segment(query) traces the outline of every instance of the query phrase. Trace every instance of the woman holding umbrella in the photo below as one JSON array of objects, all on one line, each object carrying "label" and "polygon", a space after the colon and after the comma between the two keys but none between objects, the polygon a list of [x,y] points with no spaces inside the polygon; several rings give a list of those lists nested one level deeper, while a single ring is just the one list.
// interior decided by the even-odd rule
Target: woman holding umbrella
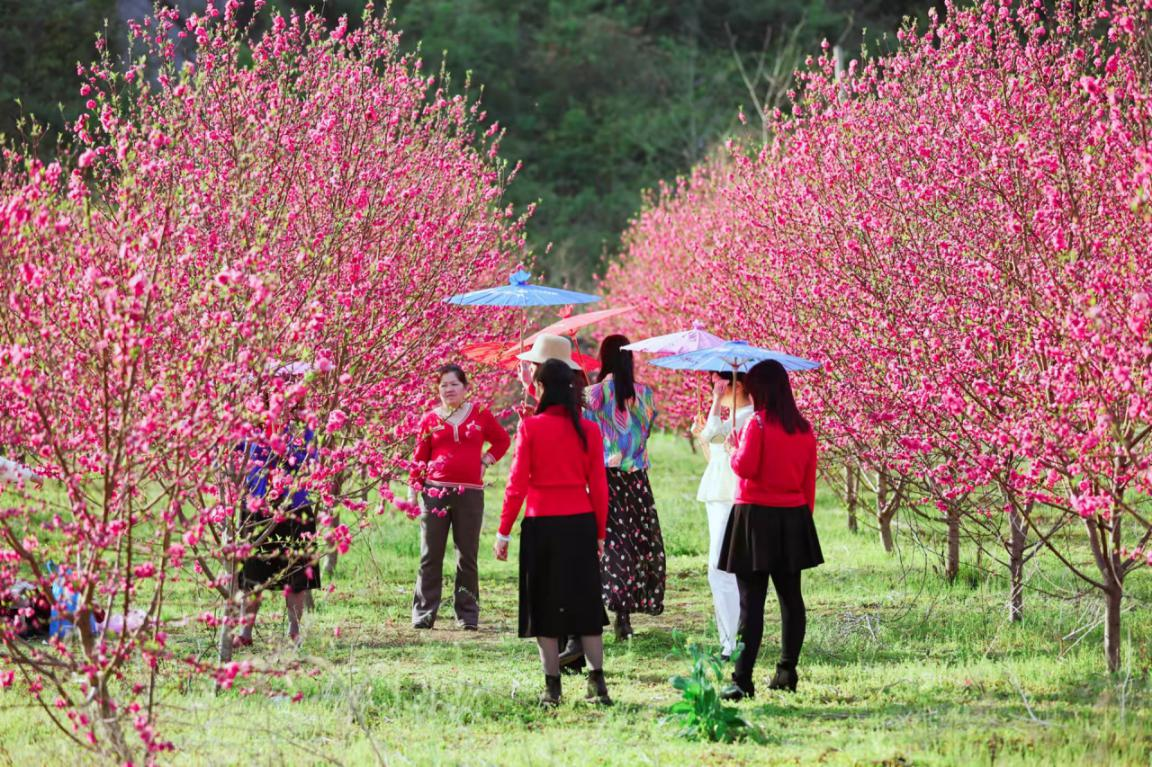
[{"label": "woman holding umbrella", "polygon": [[[630,617],[634,611],[656,616],[663,612],[666,563],[661,530],[647,473],[649,462],[646,446],[656,415],[652,389],[634,380],[633,353],[623,347],[630,342],[622,335],[609,335],[600,345],[600,369],[596,383],[585,391],[585,416],[599,426],[604,438],[604,454],[609,490],[609,511],[604,559],[602,563],[602,593],[607,607],[616,613],[615,634],[621,640],[633,635]],[[572,658],[572,652],[565,652],[565,660]]]},{"label": "woman holding umbrella", "polygon": [[756,410],[740,435],[731,457],[731,466],[738,478],[733,507],[719,554],[719,567],[736,575],[740,599],[739,637],[745,646],[737,660],[732,683],[721,696],[734,701],[754,695],[753,671],[763,636],[764,610],[769,580],[773,584],[779,601],[782,631],[781,655],[769,688],[795,690],[797,683],[797,664],[806,631],[806,610],[801,590],[801,572],[824,562],[813,518],[817,461],[816,441],[810,423],[799,413],[784,365],[775,360],[765,360],[752,367],[745,382]]},{"label": "woman holding umbrella", "polygon": [[[732,432],[739,433],[753,413],[753,407],[745,387],[746,373],[726,371],[712,374],[714,382],[713,400],[708,417],[698,416],[692,431],[707,448],[709,462],[699,485],[697,499],[705,504],[709,531],[708,578],[713,597],[717,628],[724,657],[730,656],[734,653],[740,610],[739,589],[734,575],[719,568],[719,554],[732,508],[737,479],[730,465],[730,458],[723,445]],[[724,419],[722,410],[727,405],[732,415],[731,419]]]}]

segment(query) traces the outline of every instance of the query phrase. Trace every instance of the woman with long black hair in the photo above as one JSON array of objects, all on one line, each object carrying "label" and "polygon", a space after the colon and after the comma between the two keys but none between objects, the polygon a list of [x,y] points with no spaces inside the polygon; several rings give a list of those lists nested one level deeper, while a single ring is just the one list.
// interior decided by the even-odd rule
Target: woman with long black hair
[{"label": "woman with long black hair", "polygon": [[603,553],[608,501],[600,428],[581,417],[573,364],[550,358],[538,367],[535,376],[539,398],[536,414],[523,419],[518,430],[499,528],[494,548],[497,559],[506,560],[513,525],[526,500],[527,506],[521,528],[519,583],[519,636],[536,638],[545,675],[546,689],[540,700],[544,706],[558,705],[561,695],[558,637],[579,635],[589,664],[588,700],[611,706],[602,668],[603,656],[602,631],[608,621],[600,596],[600,557]]},{"label": "woman with long black hair", "polygon": [[626,639],[633,635],[630,617],[635,612],[656,615],[662,614],[665,588],[666,560],[660,525],[647,472],[649,465],[647,443],[657,413],[651,388],[635,380],[632,352],[623,348],[630,342],[624,335],[609,335],[600,344],[600,369],[597,382],[585,390],[585,416],[598,425],[604,437],[604,461],[607,468],[609,506],[604,559],[602,566],[602,592],[606,606],[616,614],[615,630],[617,638]]},{"label": "woman with long black hair", "polygon": [[719,568],[736,575],[740,598],[739,640],[744,644],[735,665],[732,685],[721,694],[728,701],[754,696],[753,672],[763,637],[764,612],[769,580],[775,588],[779,603],[782,629],[781,655],[768,688],[795,691],[798,679],[797,666],[806,631],[806,610],[801,590],[801,572],[824,562],[813,518],[817,460],[816,440],[811,425],[798,410],[787,373],[779,361],[771,360],[757,363],[748,373],[745,384],[755,410],[739,437],[731,455],[731,466],[738,478],[733,507],[719,554]]}]

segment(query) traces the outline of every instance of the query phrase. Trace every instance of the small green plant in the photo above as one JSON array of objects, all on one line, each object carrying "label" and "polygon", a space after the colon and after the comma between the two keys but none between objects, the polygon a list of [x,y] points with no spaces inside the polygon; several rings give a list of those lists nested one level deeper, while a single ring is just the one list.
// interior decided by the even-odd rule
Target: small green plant
[{"label": "small green plant", "polygon": [[[670,679],[671,685],[682,693],[682,699],[670,707],[663,722],[672,722],[680,725],[679,735],[690,740],[704,740],[714,742],[730,742],[747,739],[760,743],[766,742],[761,729],[744,718],[736,707],[725,704],[719,695],[728,680],[724,669],[728,663],[714,649],[697,642],[688,643],[679,632],[673,632],[678,656],[692,660],[692,671],[686,676],[675,676]],[[733,662],[743,648],[739,645],[733,656]]]}]

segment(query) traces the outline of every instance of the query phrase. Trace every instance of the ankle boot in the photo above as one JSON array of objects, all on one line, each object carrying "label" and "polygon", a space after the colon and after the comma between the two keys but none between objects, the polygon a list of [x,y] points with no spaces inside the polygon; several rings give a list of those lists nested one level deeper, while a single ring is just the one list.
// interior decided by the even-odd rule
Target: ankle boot
[{"label": "ankle boot", "polygon": [[786,690],[791,692],[795,692],[798,681],[798,675],[795,668],[778,664],[776,668],[776,673],[768,685],[769,689],[778,690]]},{"label": "ankle boot", "polygon": [[727,686],[721,691],[720,696],[721,700],[737,702],[746,698],[750,699],[755,697],[755,687],[751,679],[745,680],[739,680],[734,675],[732,683]]},{"label": "ankle boot", "polygon": [[546,688],[539,700],[541,706],[548,707],[557,707],[561,701],[562,693],[561,675],[551,675],[545,674],[545,680]]},{"label": "ankle boot", "polygon": [[570,637],[566,646],[559,654],[559,661],[561,673],[570,674],[579,673],[585,666],[585,660],[582,643],[579,637]]},{"label": "ankle boot", "polygon": [[602,706],[612,706],[613,702],[609,695],[605,680],[604,673],[602,669],[589,670],[587,681],[587,701]]},{"label": "ankle boot", "polygon": [[615,626],[614,626],[616,638],[622,640],[631,638],[634,634],[630,621],[630,614],[626,612],[618,611],[615,618]]}]

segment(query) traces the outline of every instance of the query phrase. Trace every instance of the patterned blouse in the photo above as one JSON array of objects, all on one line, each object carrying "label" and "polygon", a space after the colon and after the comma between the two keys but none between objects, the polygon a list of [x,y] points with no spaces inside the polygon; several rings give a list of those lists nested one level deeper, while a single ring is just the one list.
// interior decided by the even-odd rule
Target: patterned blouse
[{"label": "patterned blouse", "polygon": [[[616,409],[614,381],[609,379],[585,388],[585,416],[599,426],[604,438],[604,459],[607,466],[629,472],[648,469],[650,465],[646,446],[657,412],[654,405],[652,389],[642,384],[635,384],[636,396],[623,411]],[[613,465],[615,456],[619,456],[619,465]]]}]

